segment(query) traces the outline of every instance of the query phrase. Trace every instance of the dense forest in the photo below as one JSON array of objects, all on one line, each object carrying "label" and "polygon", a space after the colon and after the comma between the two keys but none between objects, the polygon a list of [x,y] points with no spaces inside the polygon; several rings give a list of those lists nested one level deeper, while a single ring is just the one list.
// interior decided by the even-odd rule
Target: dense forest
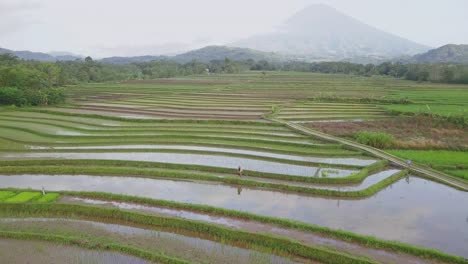
[{"label": "dense forest", "polygon": [[247,70],[264,71],[287,71],[329,73],[353,74],[362,76],[383,75],[410,80],[452,83],[468,83],[468,65],[433,64],[417,64],[383,63],[379,65],[370,64],[366,65],[343,62],[318,62],[314,63],[300,62],[270,62],[265,60],[257,61],[252,60],[236,61],[228,59],[212,61],[208,63],[203,63],[195,61],[183,64],[172,61],[166,60],[118,65],[98,62],[89,57],[84,60],[49,62],[26,61],[20,60],[11,54],[1,54],[0,59],[0,104],[21,106],[30,105],[50,105],[65,102],[65,93],[62,87],[66,85],[91,82],[100,82],[117,81],[133,79],[145,79],[166,78],[206,73],[236,73]]}]

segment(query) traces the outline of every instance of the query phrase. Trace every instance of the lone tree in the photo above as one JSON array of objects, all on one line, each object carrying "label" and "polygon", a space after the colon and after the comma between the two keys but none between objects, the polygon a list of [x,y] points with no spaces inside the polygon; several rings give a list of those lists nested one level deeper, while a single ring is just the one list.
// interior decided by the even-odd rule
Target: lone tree
[{"label": "lone tree", "polygon": [[88,56],[85,58],[85,62],[88,63],[93,63],[93,61],[92,57]]}]

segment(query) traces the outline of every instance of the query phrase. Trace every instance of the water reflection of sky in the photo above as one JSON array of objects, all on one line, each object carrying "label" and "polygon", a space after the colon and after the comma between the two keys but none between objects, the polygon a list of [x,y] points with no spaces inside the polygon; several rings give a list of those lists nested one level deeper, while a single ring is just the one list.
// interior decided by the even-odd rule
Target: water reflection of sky
[{"label": "water reflection of sky", "polygon": [[[167,241],[172,240],[188,250],[198,252],[203,252],[208,255],[211,254],[222,254],[232,256],[230,257],[245,260],[252,256],[261,256],[266,259],[268,259],[268,263],[284,264],[288,263],[298,263],[279,256],[263,253],[257,251],[228,245],[204,239],[155,230],[145,229],[123,225],[97,222],[81,220],[54,218],[9,218],[5,219],[0,219],[0,228],[2,224],[17,223],[16,227],[20,230],[22,226],[37,226],[41,227],[43,222],[53,222],[55,228],[60,226],[60,230],[73,230],[77,228],[81,229],[85,233],[93,234],[93,229],[103,230],[107,232],[116,233],[126,237],[142,238],[146,241],[150,240]],[[133,262],[118,262],[121,263],[135,263]],[[46,231],[47,229],[42,229]]]},{"label": "water reflection of sky", "polygon": [[[322,175],[316,171],[320,168],[267,161],[244,158],[232,157],[213,155],[186,154],[176,153],[155,153],[141,152],[119,153],[31,153],[9,154],[2,156],[5,158],[50,158],[73,159],[93,159],[116,160],[142,161],[197,165],[201,165],[228,168],[236,169],[240,166],[245,170],[249,170],[270,173],[285,174],[295,176],[302,176],[309,177]],[[324,169],[327,177],[346,177],[358,171],[355,170],[333,168],[332,170]]]},{"label": "water reflection of sky", "polygon": [[267,157],[290,160],[321,163],[326,164],[336,164],[349,165],[366,166],[370,165],[378,161],[374,159],[352,158],[335,158],[313,157],[301,156],[284,154],[280,154],[262,151],[257,151],[240,149],[230,148],[209,147],[201,146],[171,145],[109,145],[107,146],[77,146],[55,147],[51,147],[31,146],[30,149],[59,149],[63,150],[90,149],[124,149],[128,150],[135,149],[167,149],[184,150],[205,151],[209,151],[221,153],[227,153],[242,154],[263,157]]},{"label": "water reflection of sky", "polygon": [[204,204],[272,216],[294,219],[319,225],[348,230],[358,233],[435,248],[451,253],[468,257],[468,194],[437,183],[413,177],[408,182],[401,180],[370,198],[361,200],[342,200],[310,197],[263,190],[255,190],[243,188],[240,196],[236,187],[212,184],[205,184],[136,178],[85,176],[0,176],[1,187],[35,188],[39,189],[43,186],[48,190],[60,190],[99,191],[126,194],[200,204]]}]

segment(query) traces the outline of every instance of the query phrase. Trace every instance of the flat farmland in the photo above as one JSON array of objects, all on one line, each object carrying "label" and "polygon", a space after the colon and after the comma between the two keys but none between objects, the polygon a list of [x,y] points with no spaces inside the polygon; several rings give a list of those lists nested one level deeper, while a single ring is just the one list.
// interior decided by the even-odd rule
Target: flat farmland
[{"label": "flat farmland", "polygon": [[[190,76],[181,78],[67,86],[68,102],[56,107],[0,108],[0,244],[35,247],[35,240],[45,241],[57,259],[67,260],[82,253],[98,262],[115,258],[144,263],[336,263],[467,263],[467,192],[437,182],[362,149],[295,129],[290,123],[350,139],[364,126],[348,126],[354,133],[338,135],[330,124],[367,124],[365,129],[377,131],[387,119],[396,129],[387,133],[406,129],[397,125],[395,108],[408,108],[426,104],[443,89],[447,89],[447,97],[436,105],[466,108],[466,101],[449,94],[467,91],[465,86],[425,84],[387,78],[283,72],[247,72],[239,74],[218,74]],[[466,179],[465,149],[443,153],[453,146],[446,139],[430,154],[412,150],[408,142],[390,153],[420,163],[432,163],[434,168],[457,176],[460,183]],[[450,128],[461,134],[465,129],[454,125]],[[47,259],[51,256],[38,252],[38,257]],[[450,154],[461,158],[455,161]],[[63,250],[71,255],[58,254]]]}]

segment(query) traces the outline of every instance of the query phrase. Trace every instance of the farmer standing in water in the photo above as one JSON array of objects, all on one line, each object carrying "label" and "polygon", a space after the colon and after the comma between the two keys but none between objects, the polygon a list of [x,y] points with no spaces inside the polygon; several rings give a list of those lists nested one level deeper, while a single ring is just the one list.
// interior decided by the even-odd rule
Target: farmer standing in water
[{"label": "farmer standing in water", "polygon": [[408,159],[406,162],[408,169],[411,167],[412,161]]},{"label": "farmer standing in water", "polygon": [[243,171],[240,165],[238,168],[238,173],[239,177],[242,177],[242,173]]},{"label": "farmer standing in water", "polygon": [[[409,170],[410,170],[412,162],[412,161],[408,159],[406,162],[407,168]],[[410,178],[409,173],[408,173],[405,178],[406,181],[409,185],[410,181]]]}]

